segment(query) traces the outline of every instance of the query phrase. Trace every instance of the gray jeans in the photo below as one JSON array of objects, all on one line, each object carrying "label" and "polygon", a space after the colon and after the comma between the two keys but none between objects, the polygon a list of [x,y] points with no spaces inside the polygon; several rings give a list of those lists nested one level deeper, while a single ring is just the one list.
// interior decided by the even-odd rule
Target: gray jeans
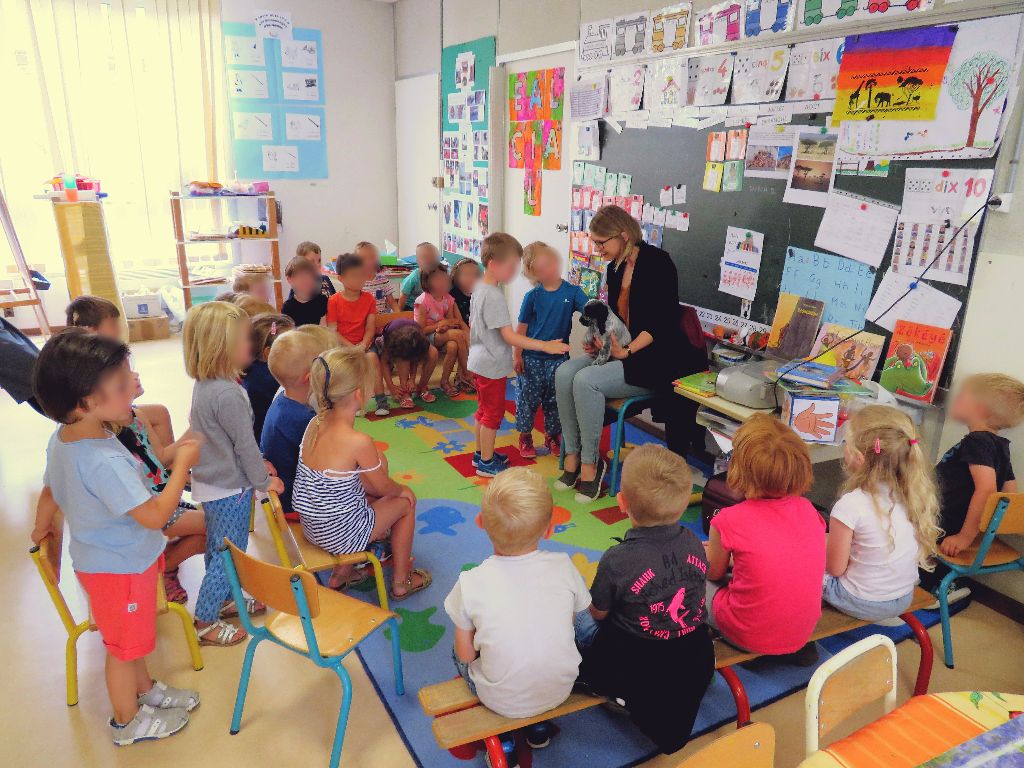
[{"label": "gray jeans", "polygon": [[555,378],[556,396],[559,417],[562,425],[562,437],[564,449],[567,454],[580,453],[582,464],[596,464],[598,456],[601,433],[604,425],[605,404],[607,399],[622,398],[653,394],[653,390],[625,383],[622,361],[610,360],[602,365],[593,365],[593,359],[588,354],[565,361],[556,371]]}]

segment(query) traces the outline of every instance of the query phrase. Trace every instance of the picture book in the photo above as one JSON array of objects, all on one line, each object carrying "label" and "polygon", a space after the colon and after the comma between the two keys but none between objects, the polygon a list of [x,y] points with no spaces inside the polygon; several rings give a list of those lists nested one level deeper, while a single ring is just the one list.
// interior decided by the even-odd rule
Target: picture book
[{"label": "picture book", "polygon": [[938,380],[951,342],[952,330],[916,323],[905,320],[897,320],[880,376],[880,385],[889,391],[917,400],[930,403],[934,400]]},{"label": "picture book", "polygon": [[846,377],[858,382],[872,377],[882,354],[885,341],[885,336],[864,331],[859,331],[834,323],[824,323],[811,350],[810,356],[813,361],[840,368]]},{"label": "picture book", "polygon": [[839,367],[818,362],[797,359],[785,364],[778,369],[783,380],[804,386],[825,389],[831,389],[833,383],[843,377],[843,372]]},{"label": "picture book", "polygon": [[716,392],[717,372],[713,371],[705,371],[680,378],[674,382],[674,386],[699,395],[703,397],[710,397],[715,396]]},{"label": "picture book", "polygon": [[825,308],[824,302],[783,292],[779,294],[779,299],[768,342],[767,351],[771,356],[789,359],[802,358],[808,355],[814,343]]},{"label": "picture book", "polygon": [[588,267],[580,270],[580,277],[579,286],[590,299],[598,298],[599,292],[601,285],[601,273]]}]

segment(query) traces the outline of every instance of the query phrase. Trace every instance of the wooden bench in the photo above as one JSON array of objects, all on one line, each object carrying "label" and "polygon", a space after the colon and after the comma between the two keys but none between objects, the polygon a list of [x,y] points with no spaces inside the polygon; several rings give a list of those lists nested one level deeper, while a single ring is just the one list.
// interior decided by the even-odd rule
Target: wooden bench
[{"label": "wooden bench", "polygon": [[[483,706],[462,678],[460,677],[420,689],[418,698],[425,713],[434,718],[432,729],[438,745],[460,759],[471,760],[482,745],[489,755],[493,768],[508,768],[499,738],[502,733],[515,732],[517,753],[521,768],[531,768],[532,756],[521,730],[527,726],[584,710],[604,702],[605,698],[574,693],[560,706],[532,718],[512,719],[503,717]],[[741,728],[750,722],[750,704],[744,686],[732,667],[755,659],[762,655],[739,650],[718,639],[715,643],[716,668],[729,687],[737,706],[737,727]],[[933,649],[928,632],[912,612],[926,607],[934,601],[934,596],[918,587],[909,610],[899,617],[909,626],[921,648],[921,656],[914,692],[915,696],[927,693],[933,662]],[[865,626],[871,623],[850,617],[826,605],[811,639],[816,641]]]}]

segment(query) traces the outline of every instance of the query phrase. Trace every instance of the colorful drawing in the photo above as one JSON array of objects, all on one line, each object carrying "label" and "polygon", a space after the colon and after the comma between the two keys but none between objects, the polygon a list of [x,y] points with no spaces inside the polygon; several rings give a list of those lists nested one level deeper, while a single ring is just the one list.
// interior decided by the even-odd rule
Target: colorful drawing
[{"label": "colorful drawing", "polygon": [[725,159],[730,160],[742,160],[745,158],[747,143],[748,133],[747,129],[732,129],[727,132],[727,147],[725,155]]},{"label": "colorful drawing", "polygon": [[561,170],[562,143],[562,122],[558,120],[544,120],[542,126],[542,165],[545,170]]},{"label": "colorful drawing", "polygon": [[706,161],[723,161],[725,158],[727,139],[727,132],[723,131],[714,131],[709,133],[707,138]]},{"label": "colorful drawing", "polygon": [[[693,96],[687,101],[691,104],[701,106],[721,105],[725,103],[731,82],[735,56],[729,52],[690,60],[689,64],[693,64],[696,69],[696,79]],[[690,76],[694,74],[691,69]]]},{"label": "colorful drawing", "polygon": [[724,169],[721,187],[721,192],[726,192],[741,191],[743,184],[743,161],[728,161],[724,163]]},{"label": "colorful drawing", "polygon": [[930,10],[933,6],[935,0],[902,0],[896,3],[889,0],[804,0],[799,19],[799,27],[812,27],[818,25],[829,25],[853,21],[865,20],[868,15],[879,14],[897,15]]},{"label": "colorful drawing", "polygon": [[544,136],[543,131],[544,121],[535,120],[522,123],[524,130],[524,142],[523,146],[524,162],[523,167],[529,169],[533,168],[540,169],[543,163]]},{"label": "colorful drawing", "polygon": [[564,67],[556,68],[545,70],[546,91],[549,102],[549,119],[561,121],[564,114],[565,80],[565,71]]},{"label": "colorful drawing", "polygon": [[700,45],[715,45],[740,39],[742,30],[743,5],[736,0],[726,0],[697,13],[698,41]]},{"label": "colorful drawing", "polygon": [[509,116],[511,121],[519,121],[528,119],[528,98],[527,91],[526,72],[509,73],[509,83],[508,87],[509,101]]},{"label": "colorful drawing", "polygon": [[540,166],[534,167],[526,167],[524,177],[524,214],[531,216],[541,216],[542,178],[542,171]]},{"label": "colorful drawing", "polygon": [[702,188],[707,191],[715,192],[719,192],[721,188],[723,174],[724,170],[722,162],[707,162],[703,179]]},{"label": "colorful drawing", "polygon": [[951,330],[898,319],[895,326],[889,348],[879,380],[880,385],[890,391],[924,402],[932,402],[935,396],[935,388],[945,360],[952,336]]},{"label": "colorful drawing", "polygon": [[672,114],[677,107],[685,104],[686,71],[686,64],[684,60],[676,59],[659,60],[653,61],[647,65],[644,94],[644,102],[645,108],[661,114],[667,113]]},{"label": "colorful drawing", "polygon": [[615,114],[638,110],[641,106],[645,82],[645,66],[638,64],[625,64],[612,69],[609,76],[609,112]]},{"label": "colorful drawing", "polygon": [[737,53],[733,70],[732,103],[737,104],[770,102],[778,100],[781,94],[789,62],[789,46],[776,46],[764,48],[743,50]]},{"label": "colorful drawing", "polygon": [[795,19],[795,0],[745,0],[745,14],[744,33],[745,37],[755,37],[765,34],[773,34],[792,30]]},{"label": "colorful drawing", "polygon": [[666,7],[652,12],[651,21],[651,41],[650,48],[653,53],[661,53],[675,51],[685,48],[687,44],[690,20],[692,13],[692,4],[687,2]]},{"label": "colorful drawing", "polygon": [[513,121],[509,126],[508,151],[508,168],[525,168],[525,145],[526,123]]},{"label": "colorful drawing", "polygon": [[590,298],[597,298],[601,284],[601,272],[587,267],[580,270],[580,277],[579,284],[584,293]]},{"label": "colorful drawing", "polygon": [[841,369],[846,377],[858,382],[872,377],[880,359],[885,341],[885,337],[881,335],[853,329],[834,323],[825,323],[822,328],[810,352],[811,360]]}]

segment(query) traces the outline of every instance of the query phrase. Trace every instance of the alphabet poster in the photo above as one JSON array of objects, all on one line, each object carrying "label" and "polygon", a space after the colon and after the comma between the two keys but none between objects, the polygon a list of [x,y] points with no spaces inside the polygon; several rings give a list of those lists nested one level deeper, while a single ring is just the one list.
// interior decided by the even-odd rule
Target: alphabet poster
[{"label": "alphabet poster", "polygon": [[840,62],[845,46],[845,37],[832,39],[799,43],[791,49],[788,79],[786,87],[786,100],[790,101],[835,98]]},{"label": "alphabet poster", "polygon": [[823,320],[858,330],[864,327],[865,315],[871,302],[875,271],[869,265],[840,256],[789,246],[779,291],[822,301],[825,305]]}]

